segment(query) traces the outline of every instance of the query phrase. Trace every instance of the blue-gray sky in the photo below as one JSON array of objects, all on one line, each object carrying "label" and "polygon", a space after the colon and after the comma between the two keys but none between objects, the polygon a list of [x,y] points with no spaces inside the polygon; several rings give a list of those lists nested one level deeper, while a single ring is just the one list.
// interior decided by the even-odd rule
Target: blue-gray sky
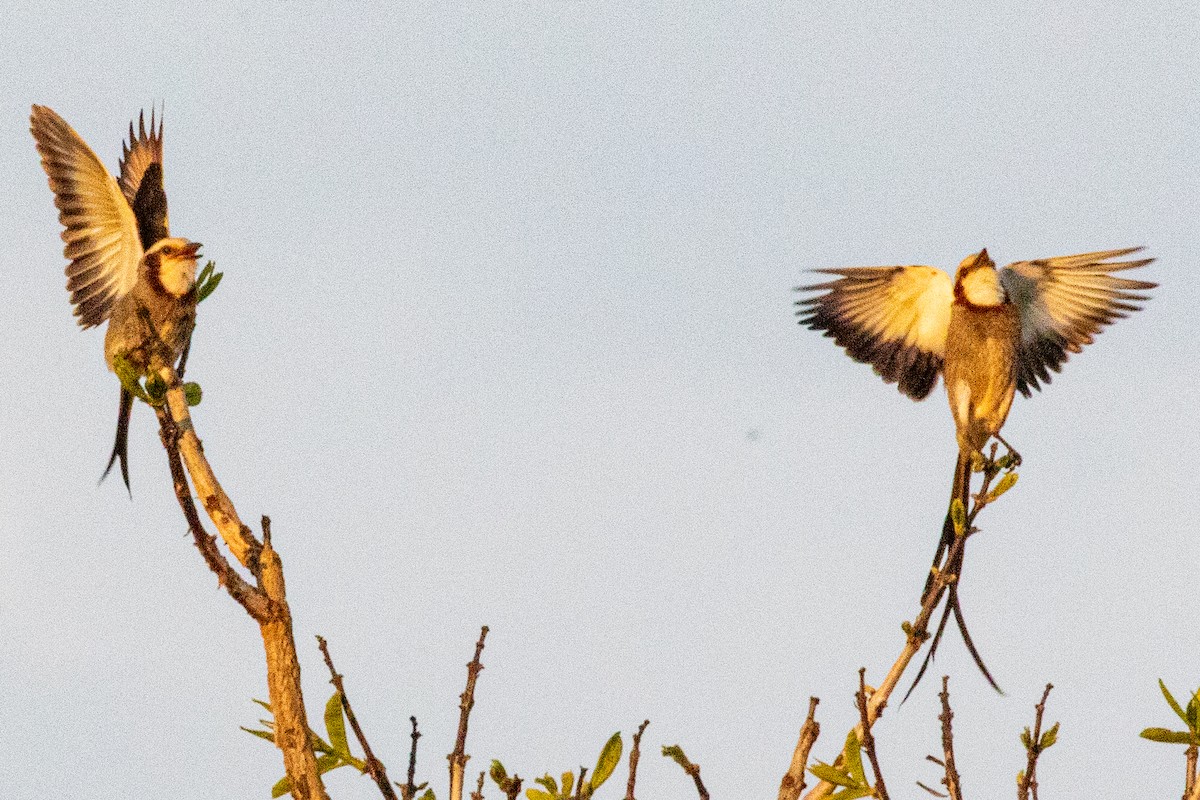
[{"label": "blue-gray sky", "polygon": [[[830,760],[850,724],[857,667],[877,681],[898,652],[940,530],[956,445],[943,391],[915,405],[792,318],[793,287],[818,266],[926,263],[948,268],[985,245],[999,262],[1142,244],[1159,260],[1143,276],[1162,283],[1147,309],[1107,331],[1033,400],[1017,400],[1005,432],[1026,458],[1019,487],[988,513],[969,554],[962,598],[977,641],[1008,695],[994,695],[951,635],[928,683],[876,729],[890,786],[935,782],[937,677],[951,674],[959,766],[972,796],[1006,795],[1024,758],[1017,737],[1047,680],[1061,741],[1038,768],[1044,792],[1066,796],[1177,796],[1183,753],[1136,738],[1142,727],[1173,724],[1155,681],[1185,692],[1199,683],[1193,497],[1198,458],[1195,318],[1199,19],[1193,3],[858,4],[422,3],[65,4],[9,10],[0,29],[1,174],[0,357],[9,388],[0,395],[0,619],[0,743],[5,797],[264,797],[282,768],[275,750],[237,730],[254,722],[266,691],[258,630],[218,587],[185,535],[150,413],[137,409],[131,440],[133,503],[116,479],[96,486],[111,444],[118,384],[103,366],[101,333],[79,333],[69,312],[56,213],[27,128],[31,102],[56,108],[115,170],[127,121],[150,102],[166,102],[166,176],[173,232],[202,242],[227,279],[202,310],[189,374],[206,388],[196,419],[208,454],[245,519],[269,513],[284,561],[313,713],[329,691],[312,635],[326,635],[378,753],[402,775],[410,714],[422,721],[420,776],[443,790],[466,664],[481,623],[492,626],[468,746],[474,770],[496,757],[525,777],[591,764],[606,736],[650,718],[640,782],[645,797],[692,798],[693,786],[657,747],[681,743],[717,797],[773,797],[811,694],[821,696],[819,758]],[[369,780],[336,773],[329,786],[337,798],[376,796]]]}]

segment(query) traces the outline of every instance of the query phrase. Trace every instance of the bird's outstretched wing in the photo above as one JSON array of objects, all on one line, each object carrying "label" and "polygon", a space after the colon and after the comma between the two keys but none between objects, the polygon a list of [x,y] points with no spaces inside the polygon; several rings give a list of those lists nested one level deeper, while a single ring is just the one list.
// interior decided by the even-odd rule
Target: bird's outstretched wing
[{"label": "bird's outstretched wing", "polygon": [[163,183],[163,124],[161,118],[157,119],[153,108],[148,132],[143,112],[139,113],[137,131],[130,122],[128,143],[123,144],[119,183],[126,199],[134,212],[143,249],[148,250],[158,241],[169,236],[168,208]]},{"label": "bird's outstretched wing", "polygon": [[1155,283],[1117,277],[1111,273],[1146,266],[1154,259],[1112,260],[1141,251],[1138,247],[1012,263],[1000,271],[1000,279],[1010,299],[1020,310],[1021,339],[1018,351],[1018,389],[1026,396],[1051,380],[1050,371],[1058,372],[1070,353],[1076,353],[1107,325],[1139,308],[1150,297],[1137,293],[1156,287]]},{"label": "bird's outstretched wing", "polygon": [[68,290],[81,326],[88,328],[106,321],[115,300],[130,291],[136,282],[139,262],[143,254],[134,214],[117,181],[79,135],[57,114],[48,107],[33,105],[31,117],[31,129],[63,223],[64,256],[72,261],[66,268]]},{"label": "bird's outstretched wing", "polygon": [[834,280],[810,286],[800,287],[799,291],[824,291],[821,295],[798,301],[800,324],[815,330],[822,330],[856,360],[871,364],[886,383],[897,383],[902,393],[916,400],[924,399],[934,388],[942,368],[953,295],[953,283],[946,273],[928,266],[896,266],[816,270],[821,273],[839,276]]}]

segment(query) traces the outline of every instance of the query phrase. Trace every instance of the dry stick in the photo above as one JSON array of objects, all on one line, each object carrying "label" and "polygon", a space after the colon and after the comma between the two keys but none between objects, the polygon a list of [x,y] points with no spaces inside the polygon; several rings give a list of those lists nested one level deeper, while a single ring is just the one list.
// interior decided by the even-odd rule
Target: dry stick
[{"label": "dry stick", "polygon": [[471,795],[471,800],[484,800],[483,795],[483,788],[486,772],[481,771],[479,775],[476,790]]},{"label": "dry stick", "polygon": [[782,780],[777,800],[797,800],[805,787],[805,775],[809,755],[819,735],[820,726],[815,719],[815,711],[820,699],[810,696],[808,714],[801,728],[798,741],[788,770]]},{"label": "dry stick", "polygon": [[1053,687],[1049,682],[1046,686],[1040,702],[1035,707],[1035,722],[1032,739],[1027,747],[1027,766],[1022,780],[1018,782],[1018,796],[1019,800],[1030,797],[1034,800],[1038,799],[1038,786],[1036,778],[1036,769],[1038,758],[1041,752],[1040,742],[1041,736],[1041,729],[1046,702],[1049,694]]},{"label": "dry stick", "polygon": [[[274,739],[281,752],[294,800],[329,800],[320,778],[311,742],[301,687],[299,659],[296,653],[281,561],[271,545],[269,519],[263,516],[263,542],[259,542],[239,518],[232,503],[222,489],[205,457],[191,419],[182,384],[175,370],[158,353],[152,357],[151,372],[156,373],[166,387],[165,408],[158,409],[162,437],[179,497],[179,477],[173,463],[181,457],[198,497],[221,536],[240,563],[256,578],[257,588],[232,581],[232,566],[212,559],[211,547],[200,546],[207,562],[234,597],[259,624],[264,643],[270,704],[275,724]],[[197,515],[188,513],[192,498],[181,504],[195,536]]]},{"label": "dry stick", "polygon": [[364,751],[366,773],[374,780],[386,800],[398,800],[389,780],[384,765],[375,757],[356,717],[344,689],[343,676],[336,671],[325,638],[317,636],[318,645],[331,676],[330,683],[333,684],[340,698],[342,708],[359,744]]},{"label": "dry stick", "polygon": [[633,737],[633,742],[631,751],[629,757],[629,777],[627,782],[627,786],[625,800],[636,800],[635,793],[636,774],[638,763],[640,759],[640,745],[643,733],[650,722],[649,720],[644,720]]},{"label": "dry stick", "polygon": [[860,680],[860,686],[856,696],[856,703],[860,713],[860,722],[863,732],[862,746],[866,753],[871,764],[875,779],[874,795],[881,800],[890,800],[879,764],[875,748],[875,743],[872,728],[867,718],[867,694],[865,680],[866,668],[860,668],[859,672]]},{"label": "dry stick", "polygon": [[418,729],[418,723],[415,716],[410,717],[412,729],[410,755],[407,774],[407,783],[402,789],[402,795],[405,800],[412,800],[417,789],[415,782],[415,771],[418,741],[421,735]]},{"label": "dry stick", "polygon": [[952,800],[962,800],[960,778],[956,768],[953,749],[953,738],[952,725],[953,713],[949,702],[948,681],[948,676],[943,676],[942,692],[938,694],[941,701],[942,713],[938,718],[942,726],[942,739],[944,759],[941,763],[944,768],[945,776],[941,782],[947,787],[948,796]]},{"label": "dry stick", "polygon": [[448,756],[450,777],[450,800],[461,800],[462,796],[465,767],[470,757],[464,752],[468,728],[469,715],[474,703],[474,691],[479,672],[483,669],[480,659],[488,629],[485,625],[481,630],[481,636],[477,642],[473,659],[467,666],[468,676],[465,690],[460,697],[460,718],[455,747],[452,753]]},{"label": "dry stick", "polygon": [[[919,614],[913,623],[902,626],[907,635],[903,649],[880,685],[872,694],[867,704],[867,725],[873,725],[882,713],[891,695],[907,667],[929,636],[928,625],[947,588],[955,577],[940,571],[935,575],[933,585],[923,599]],[[991,482],[998,473],[985,472],[982,486],[976,500],[975,507],[967,517],[963,535],[956,536],[947,553],[945,563],[953,563],[964,546],[966,540],[973,530],[973,521],[981,510],[991,501],[987,499]],[[839,787],[823,779],[805,796],[805,800],[818,800],[828,797]],[[861,720],[853,731],[860,742],[863,738],[863,724]],[[834,766],[840,766],[844,759],[844,752],[834,760]]]}]

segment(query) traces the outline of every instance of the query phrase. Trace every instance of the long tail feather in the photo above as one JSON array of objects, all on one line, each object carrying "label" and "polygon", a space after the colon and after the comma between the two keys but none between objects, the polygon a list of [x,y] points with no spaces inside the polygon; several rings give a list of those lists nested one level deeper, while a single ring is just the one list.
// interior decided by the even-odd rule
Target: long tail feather
[{"label": "long tail feather", "polygon": [[119,403],[119,412],[114,446],[105,470],[100,480],[101,483],[107,476],[115,463],[119,460],[121,475],[130,497],[132,497],[129,476],[127,458],[127,445],[129,424],[133,402],[133,396],[122,387]]},{"label": "long tail feather", "polygon": [[949,618],[953,614],[968,650],[977,666],[992,687],[999,693],[1003,693],[983,661],[970,635],[964,619],[958,594],[965,550],[965,546],[959,548],[957,556],[952,563],[942,563],[955,539],[955,529],[951,510],[956,499],[962,502],[964,510],[969,510],[971,466],[971,455],[960,452],[957,459],[950,503],[943,525],[942,534],[922,597],[924,603],[934,585],[934,570],[955,576],[955,580],[948,586],[946,605],[926,656],[911,687],[905,695],[906,699],[916,687],[934,658]]}]

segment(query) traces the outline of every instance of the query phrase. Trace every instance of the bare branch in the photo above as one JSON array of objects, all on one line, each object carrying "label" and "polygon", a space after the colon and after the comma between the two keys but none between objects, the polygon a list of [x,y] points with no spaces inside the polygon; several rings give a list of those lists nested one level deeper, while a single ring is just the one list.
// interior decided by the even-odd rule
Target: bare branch
[{"label": "bare branch", "polygon": [[416,717],[412,716],[410,720],[412,728],[411,737],[411,745],[406,784],[401,791],[403,800],[412,800],[415,796],[417,789],[415,782],[415,775],[418,741],[421,735],[418,729],[418,723]]},{"label": "bare branch", "polygon": [[478,778],[476,790],[472,792],[471,797],[470,795],[471,800],[484,800],[483,793],[483,786],[485,781],[486,771],[481,771]]},{"label": "bare branch", "polygon": [[801,728],[790,766],[782,780],[777,800],[797,800],[805,787],[805,775],[809,755],[820,733],[820,726],[815,719],[815,711],[820,699],[810,696],[807,717]]},{"label": "bare branch", "polygon": [[343,711],[365,755],[366,772],[375,782],[384,797],[388,800],[398,800],[389,780],[384,765],[375,757],[356,717],[344,689],[343,676],[336,671],[325,638],[317,636],[318,645],[331,675],[330,683],[333,684],[339,695]]},{"label": "bare branch", "polygon": [[[233,596],[259,624],[264,644],[270,704],[275,723],[274,740],[281,753],[294,800],[329,800],[319,774],[311,742],[301,686],[300,664],[295,646],[281,560],[269,541],[270,520],[263,516],[264,542],[260,543],[240,520],[230,499],[222,490],[206,458],[191,419],[183,386],[173,367],[159,354],[152,357],[151,370],[165,385],[165,412],[159,412],[160,427],[178,500],[204,558]],[[220,555],[210,537],[203,531],[189,493],[184,503],[186,484],[178,467],[181,459],[211,520],[236,558],[257,579],[258,587],[252,590]]]},{"label": "bare branch", "polygon": [[890,800],[879,764],[875,748],[875,743],[871,725],[868,719],[867,704],[868,699],[865,681],[866,668],[859,668],[860,686],[856,696],[856,704],[860,713],[860,723],[863,732],[862,745],[871,764],[875,779],[875,796],[881,800]]},{"label": "bare branch", "polygon": [[953,736],[952,725],[953,713],[949,702],[948,681],[948,676],[943,676],[942,692],[938,695],[941,701],[942,713],[938,718],[941,723],[944,760],[940,762],[944,769],[945,777],[941,780],[947,789],[948,795],[951,800],[962,800],[960,778],[956,768],[953,749]]},{"label": "bare branch", "polygon": [[632,738],[632,748],[629,757],[629,774],[626,791],[625,800],[636,800],[635,795],[636,774],[638,763],[640,759],[640,744],[644,731],[649,724],[650,720],[644,720]]},{"label": "bare branch", "polygon": [[[480,658],[489,628],[483,625],[480,637],[476,644],[474,658],[467,664],[468,676],[465,690],[460,696],[460,718],[455,747],[452,753],[448,756],[450,776],[450,800],[461,800],[462,796],[465,767],[470,757],[465,752],[465,747],[468,729],[469,716],[474,704],[474,690],[479,673],[483,668]],[[519,778],[517,782],[519,792]]]}]

